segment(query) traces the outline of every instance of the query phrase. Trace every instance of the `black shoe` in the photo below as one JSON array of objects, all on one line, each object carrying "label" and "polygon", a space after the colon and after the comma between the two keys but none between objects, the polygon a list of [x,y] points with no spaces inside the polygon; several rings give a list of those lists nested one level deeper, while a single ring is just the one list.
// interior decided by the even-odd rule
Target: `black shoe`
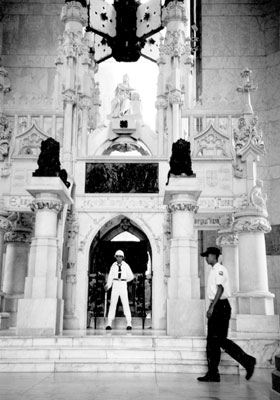
[{"label": "black shoe", "polygon": [[112,327],[108,325],[106,328],[106,330],[112,330]]},{"label": "black shoe", "polygon": [[246,380],[248,380],[253,376],[256,363],[256,360],[253,356],[252,359],[248,365],[246,369],[246,377],[245,375]]},{"label": "black shoe", "polygon": [[127,329],[128,330],[132,330],[132,327],[131,326],[127,326],[126,330]]},{"label": "black shoe", "polygon": [[210,375],[208,372],[206,375],[202,377],[198,377],[197,380],[201,382],[220,382],[220,375],[218,373],[213,375]]}]

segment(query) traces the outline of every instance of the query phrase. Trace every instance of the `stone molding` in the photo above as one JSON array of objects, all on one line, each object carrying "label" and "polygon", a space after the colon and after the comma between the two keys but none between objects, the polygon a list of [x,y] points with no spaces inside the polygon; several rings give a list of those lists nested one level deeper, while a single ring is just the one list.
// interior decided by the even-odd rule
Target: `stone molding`
[{"label": "stone molding", "polygon": [[237,217],[233,225],[233,228],[234,232],[242,233],[247,232],[258,232],[269,233],[271,230],[271,226],[269,222],[265,217],[261,216],[250,216],[246,217],[237,218],[239,217]]},{"label": "stone molding", "polygon": [[197,212],[198,208],[197,204],[189,202],[172,202],[167,205],[167,210],[170,212],[183,211],[187,211],[195,213]]},{"label": "stone molding", "polygon": [[46,209],[59,213],[62,210],[63,206],[61,202],[62,201],[48,200],[40,200],[36,199],[32,201],[30,205],[31,210],[34,212]]}]

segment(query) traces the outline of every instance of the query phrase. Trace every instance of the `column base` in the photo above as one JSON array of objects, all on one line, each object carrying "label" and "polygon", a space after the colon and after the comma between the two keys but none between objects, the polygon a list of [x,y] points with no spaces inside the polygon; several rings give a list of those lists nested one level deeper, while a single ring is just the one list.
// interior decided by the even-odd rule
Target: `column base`
[{"label": "column base", "polygon": [[279,333],[279,315],[262,315],[240,314],[236,314],[236,332],[243,332],[266,333]]},{"label": "column base", "polygon": [[186,299],[167,299],[167,335],[178,336],[205,336],[205,300],[194,299],[184,300]]},{"label": "column base", "polygon": [[245,314],[266,315],[274,315],[274,294],[269,292],[265,293],[261,292],[252,292],[248,293],[236,293],[237,305],[237,314]]},{"label": "column base", "polygon": [[50,299],[39,298],[35,299],[20,299],[18,305],[18,314],[16,331],[17,335],[34,335],[38,336],[51,335],[58,335],[62,333],[63,315],[63,305],[64,301],[61,299]]},{"label": "column base", "polygon": [[3,312],[1,312],[0,315],[0,330],[4,330],[9,329],[10,325],[9,324],[9,313]]}]

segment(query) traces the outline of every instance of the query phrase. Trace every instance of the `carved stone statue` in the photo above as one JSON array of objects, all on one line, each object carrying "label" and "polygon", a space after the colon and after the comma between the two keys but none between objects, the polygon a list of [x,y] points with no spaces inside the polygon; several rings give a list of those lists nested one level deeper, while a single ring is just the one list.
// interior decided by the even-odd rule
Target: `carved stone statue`
[{"label": "carved stone statue", "polygon": [[112,101],[111,108],[111,117],[114,118],[118,118],[130,114],[131,108],[131,99],[132,91],[134,91],[134,89],[130,87],[129,81],[129,77],[126,73],[123,77],[123,81],[117,85],[117,86],[115,90],[115,97]]},{"label": "carved stone statue", "polygon": [[190,146],[190,142],[183,139],[178,139],[172,146],[172,152],[171,157],[169,162],[170,168],[167,180],[166,185],[168,185],[171,174],[176,175],[196,176],[195,175],[192,170],[191,151]]},{"label": "carved stone statue", "polygon": [[56,177],[54,176],[60,177],[63,182],[67,188],[71,185],[67,180],[67,173],[65,169],[60,168],[59,154],[60,148],[59,142],[58,142],[52,138],[49,138],[41,142],[41,151],[37,163],[39,167],[33,174],[33,176],[41,176]]}]

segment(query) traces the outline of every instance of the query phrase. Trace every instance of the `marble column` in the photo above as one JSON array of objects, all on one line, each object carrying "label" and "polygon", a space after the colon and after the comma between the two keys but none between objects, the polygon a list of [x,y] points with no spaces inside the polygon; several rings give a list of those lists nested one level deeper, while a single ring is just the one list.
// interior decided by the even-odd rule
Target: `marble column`
[{"label": "marble column", "polygon": [[222,261],[223,265],[227,268],[229,275],[231,291],[232,295],[230,299],[230,303],[232,308],[232,316],[235,320],[235,315],[237,310],[236,301],[236,294],[239,290],[239,267],[238,244],[238,234],[232,230],[231,226],[227,228],[225,227],[218,231],[218,237],[216,243],[222,250]]},{"label": "marble column", "polygon": [[25,279],[27,275],[28,258],[31,240],[31,229],[22,227],[22,230],[13,230],[5,233],[6,253],[3,281],[3,292],[4,296],[3,305],[3,311],[9,314],[9,327],[15,327],[17,319],[18,302],[21,297],[23,299]]},{"label": "marble column", "polygon": [[239,291],[237,294],[237,331],[267,332],[279,332],[279,316],[274,315],[274,294],[269,292],[265,241],[264,234],[270,231],[270,225],[266,217],[261,213],[248,209],[236,213],[233,228],[238,233],[239,241],[238,249],[239,253]]},{"label": "marble column", "polygon": [[58,222],[58,215],[62,209],[64,204],[69,204],[72,202],[68,190],[60,178],[52,177],[33,177],[27,191],[35,198],[31,204],[31,208],[35,213],[35,230],[31,245],[28,268],[28,274],[25,282],[24,299],[20,299],[18,305],[17,334],[22,335],[52,335],[61,334],[62,330],[63,314],[62,284],[61,275],[61,261],[59,257],[60,252],[57,228]]},{"label": "marble column", "polygon": [[9,314],[3,311],[4,299],[4,294],[2,288],[3,284],[4,268],[4,251],[5,247],[4,238],[5,233],[11,228],[11,223],[7,218],[8,214],[9,213],[1,209],[0,214],[0,329],[7,329],[9,326]]},{"label": "marble column", "polygon": [[4,235],[11,227],[11,222],[7,219],[8,213],[8,212],[1,210],[0,213],[0,294],[2,290],[3,274],[3,264],[4,248],[5,244],[4,243]]},{"label": "marble column", "polygon": [[201,192],[196,178],[188,177],[171,177],[168,185],[165,190],[164,201],[171,213],[170,265],[170,276],[168,280],[167,317],[167,335],[203,335],[205,322],[204,316],[205,312],[205,306],[204,301],[200,299],[198,268],[197,239],[194,228],[194,213],[198,210],[197,201]]}]

